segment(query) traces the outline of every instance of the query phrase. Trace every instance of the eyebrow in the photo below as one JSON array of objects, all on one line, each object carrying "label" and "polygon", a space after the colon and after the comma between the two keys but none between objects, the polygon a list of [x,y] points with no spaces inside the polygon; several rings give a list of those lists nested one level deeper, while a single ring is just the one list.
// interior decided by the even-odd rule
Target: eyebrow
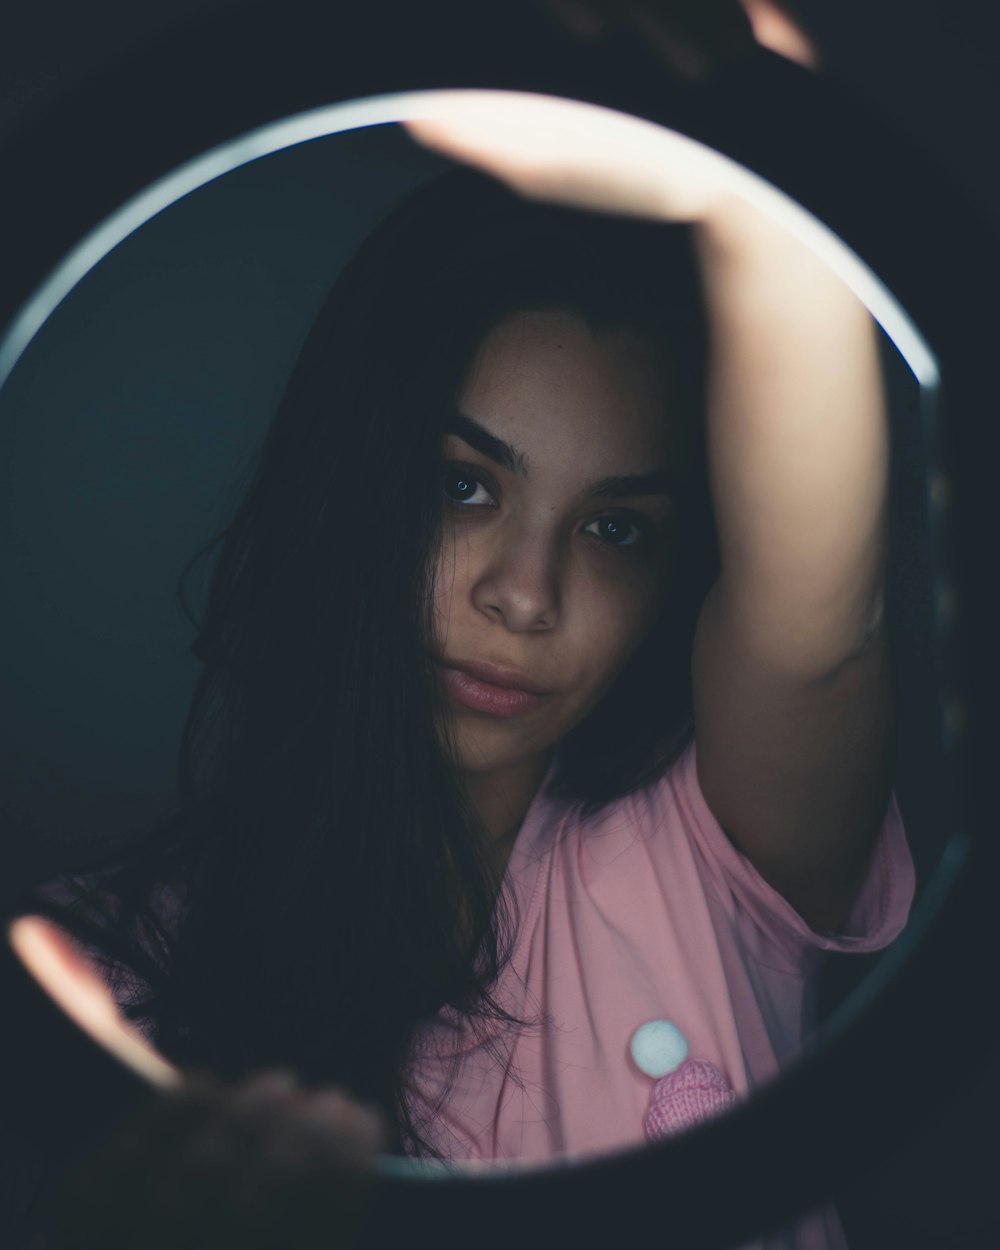
[{"label": "eyebrow", "polygon": [[[492,434],[476,421],[462,413],[456,411],[448,414],[444,432],[458,437],[483,455],[525,480],[529,475],[527,457],[510,444]],[[593,498],[615,498],[651,495],[677,495],[682,492],[683,484],[681,475],[666,469],[657,469],[648,473],[606,477],[586,487],[586,496]]]},{"label": "eyebrow", "polygon": [[482,454],[521,478],[528,478],[528,464],[526,456],[507,443],[488,432],[482,425],[458,411],[449,414],[444,433],[457,436]]},{"label": "eyebrow", "polygon": [[604,497],[619,498],[633,496],[664,495],[671,496],[680,494],[682,485],[680,476],[665,469],[659,469],[646,474],[630,475],[604,478],[588,487],[586,493],[590,497]]}]

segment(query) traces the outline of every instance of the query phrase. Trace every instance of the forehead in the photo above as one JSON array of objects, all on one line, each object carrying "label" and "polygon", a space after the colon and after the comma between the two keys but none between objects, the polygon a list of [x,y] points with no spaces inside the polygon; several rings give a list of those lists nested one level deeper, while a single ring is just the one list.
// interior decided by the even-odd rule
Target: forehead
[{"label": "forehead", "polygon": [[555,310],[518,313],[506,318],[488,335],[475,355],[457,396],[461,409],[538,461],[570,456],[592,462],[611,456],[614,468],[644,469],[656,464],[674,464],[680,457],[686,416],[677,402],[671,403],[662,363],[654,346],[628,330],[595,331],[576,313]]}]

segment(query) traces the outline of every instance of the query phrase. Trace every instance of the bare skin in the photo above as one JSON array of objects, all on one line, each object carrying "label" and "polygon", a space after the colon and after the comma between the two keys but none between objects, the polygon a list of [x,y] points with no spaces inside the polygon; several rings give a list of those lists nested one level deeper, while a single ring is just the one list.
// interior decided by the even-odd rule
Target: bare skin
[{"label": "bare skin", "polygon": [[513,471],[454,434],[447,437],[443,456],[453,471],[444,481],[444,538],[436,583],[437,653],[445,661],[488,661],[515,670],[547,691],[540,705],[521,716],[503,717],[451,704],[459,770],[468,794],[504,863],[525,813],[544,776],[555,745],[592,710],[644,638],[665,587],[676,516],[674,499],[667,494],[593,495],[593,490],[605,480],[683,468],[681,429],[689,415],[673,409],[650,348],[621,333],[595,334],[575,313],[533,311],[506,320],[486,339],[458,396],[458,410],[522,457],[522,472]]},{"label": "bare skin", "polygon": [[848,916],[889,801],[894,726],[887,637],[882,616],[887,529],[888,433],[874,325],[862,304],[809,248],[722,184],[703,154],[679,136],[565,101],[463,99],[461,115],[449,103],[408,128],[424,144],[489,172],[530,198],[660,220],[694,223],[712,342],[707,429],[712,494],[722,558],[722,575],[707,597],[696,635],[692,665],[699,780],[708,805],[734,844],[817,931],[834,931]]}]

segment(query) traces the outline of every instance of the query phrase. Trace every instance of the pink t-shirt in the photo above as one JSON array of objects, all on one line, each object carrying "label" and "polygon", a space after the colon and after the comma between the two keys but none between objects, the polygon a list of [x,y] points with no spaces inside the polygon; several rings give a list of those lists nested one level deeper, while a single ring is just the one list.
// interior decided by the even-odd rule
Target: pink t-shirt
[{"label": "pink t-shirt", "polygon": [[[486,1047],[449,1008],[419,1032],[410,1103],[420,1130],[450,1162],[499,1160],[542,1161],[634,1148],[646,1140],[644,1121],[654,1084],[630,1057],[634,1030],[649,1020],[668,1020],[682,1032],[692,1059],[708,1060],[741,1099],[800,1054],[810,1023],[811,983],[826,951],[877,951],[894,940],[906,923],[914,892],[914,872],[895,798],[891,800],[867,876],[842,935],[816,934],[731,843],[705,802],[697,778],[693,743],[661,780],[582,822],[565,802],[545,792],[555,765],[528,810],[510,857],[505,885],[513,892],[519,919],[513,955],[494,992],[498,1002],[520,1018],[541,1018],[539,1027],[494,1029]],[[789,1245],[828,1247],[843,1245],[835,1215],[819,1212]],[[442,1107],[433,1106],[449,1074],[454,1081]]]}]

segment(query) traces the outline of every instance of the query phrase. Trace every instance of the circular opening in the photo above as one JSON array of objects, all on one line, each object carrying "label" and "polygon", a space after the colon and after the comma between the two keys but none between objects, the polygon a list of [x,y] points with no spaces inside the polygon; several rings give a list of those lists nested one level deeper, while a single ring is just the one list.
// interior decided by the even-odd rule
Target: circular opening
[{"label": "circular opening", "polygon": [[[43,337],[77,298],[83,307],[86,287],[117,248],[125,251],[159,215],[194,206],[194,194],[219,179],[247,170],[253,164],[317,142],[316,152],[329,137],[421,118],[471,117],[477,108],[502,119],[506,108],[518,126],[534,116],[569,132],[629,148],[643,161],[676,160],[682,150],[694,168],[779,225],[823,260],[865,305],[884,333],[883,348],[887,371],[893,371],[902,409],[897,422],[920,434],[908,452],[912,459],[906,480],[912,509],[926,506],[931,518],[941,503],[939,480],[934,471],[934,416],[939,378],[935,357],[916,327],[881,281],[835,235],[776,188],[724,156],[674,132],[601,108],[560,99],[509,92],[415,92],[357,101],[315,110],[262,128],[210,152],[167,176],[123,207],[83,241],[46,280],[12,324],[0,348],[0,381],[8,382],[7,397],[21,384],[22,369],[30,365],[33,351],[44,353]],[[829,1030],[846,1025],[898,967],[930,921],[941,891],[957,870],[963,843],[956,839],[946,846],[927,846],[928,863],[947,851],[907,928],[907,936],[830,1019]],[[917,517],[906,576],[938,578],[932,613],[934,628],[947,627],[950,609],[929,520],[926,550],[918,556],[923,534]],[[385,1175],[436,1175],[435,1165],[385,1156],[378,1163]],[[538,1159],[521,1162],[490,1161],[490,1169],[518,1171],[538,1166]],[[940,637],[922,642],[923,655],[933,652],[936,666],[940,667]],[[421,171],[416,163],[409,174],[416,180],[433,175],[434,161],[429,157]],[[922,694],[921,714],[932,704],[939,713],[943,693]],[[946,802],[946,773],[939,759],[940,788],[935,801]],[[921,502],[912,492],[927,477],[930,489]],[[65,614],[65,605],[54,605],[56,612]]]}]

